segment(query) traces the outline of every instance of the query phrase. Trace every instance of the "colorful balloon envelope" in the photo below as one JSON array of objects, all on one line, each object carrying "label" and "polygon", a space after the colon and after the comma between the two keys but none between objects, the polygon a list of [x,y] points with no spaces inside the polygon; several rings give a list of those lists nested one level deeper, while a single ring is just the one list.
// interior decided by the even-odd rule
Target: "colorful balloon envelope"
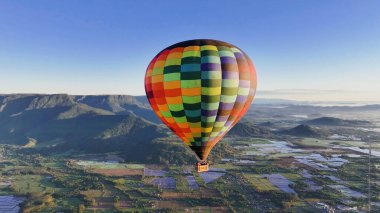
[{"label": "colorful balloon envelope", "polygon": [[253,64],[249,57],[240,48],[225,42],[206,39],[199,39],[181,42],[168,47],[156,55],[150,63],[146,71],[145,82],[146,95],[155,113],[179,138],[195,152],[199,160],[205,161],[211,150],[220,139],[240,120],[250,107],[254,97],[257,83],[256,72]]}]

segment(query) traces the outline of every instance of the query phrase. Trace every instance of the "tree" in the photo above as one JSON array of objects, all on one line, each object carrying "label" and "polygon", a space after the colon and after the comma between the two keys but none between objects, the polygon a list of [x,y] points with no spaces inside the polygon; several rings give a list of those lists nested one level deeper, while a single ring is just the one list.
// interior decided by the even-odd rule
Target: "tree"
[{"label": "tree", "polygon": [[119,208],[120,206],[120,197],[118,196],[117,195],[114,199],[114,206],[115,208]]},{"label": "tree", "polygon": [[95,200],[94,197],[91,201],[92,206],[95,207],[97,206],[96,198]]},{"label": "tree", "polygon": [[84,212],[86,208],[85,208],[84,204],[80,204],[79,207],[79,211],[77,212],[82,213]]},{"label": "tree", "polygon": [[43,202],[48,205],[52,204],[54,200],[54,199],[51,195],[47,195],[43,197]]}]

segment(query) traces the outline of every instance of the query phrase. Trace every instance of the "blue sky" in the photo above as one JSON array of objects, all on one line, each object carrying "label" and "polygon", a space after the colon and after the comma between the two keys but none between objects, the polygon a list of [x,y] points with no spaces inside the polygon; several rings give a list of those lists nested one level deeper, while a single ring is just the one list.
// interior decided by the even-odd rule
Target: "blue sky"
[{"label": "blue sky", "polygon": [[[255,63],[258,74],[259,91],[270,91],[275,95],[277,90],[285,99],[284,91],[303,90],[311,92],[318,90],[334,91],[344,95],[337,95],[330,99],[355,100],[380,100],[380,1],[321,0],[309,1],[300,0],[254,1],[215,1],[123,1],[94,0],[90,1],[53,1],[49,0],[25,1],[1,0],[0,5],[0,93],[58,93],[81,94],[127,94],[140,95],[144,94],[143,79],[146,67],[154,55],[167,46],[180,41],[197,38],[210,38],[226,41],[239,47],[249,54]],[[311,99],[329,99],[327,96],[322,95]]]}]

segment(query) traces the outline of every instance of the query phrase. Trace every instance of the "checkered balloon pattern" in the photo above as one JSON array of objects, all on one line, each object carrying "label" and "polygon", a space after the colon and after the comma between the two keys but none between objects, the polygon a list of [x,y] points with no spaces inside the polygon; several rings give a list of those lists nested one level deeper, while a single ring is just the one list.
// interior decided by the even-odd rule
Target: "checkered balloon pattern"
[{"label": "checkered balloon pattern", "polygon": [[242,117],[248,110],[254,98],[257,82],[255,69],[251,60],[241,49],[223,41],[199,39],[186,41],[175,44],[163,50],[153,58],[146,71],[145,84],[146,95],[154,111],[163,122],[194,151],[200,160],[205,160],[214,146]]}]

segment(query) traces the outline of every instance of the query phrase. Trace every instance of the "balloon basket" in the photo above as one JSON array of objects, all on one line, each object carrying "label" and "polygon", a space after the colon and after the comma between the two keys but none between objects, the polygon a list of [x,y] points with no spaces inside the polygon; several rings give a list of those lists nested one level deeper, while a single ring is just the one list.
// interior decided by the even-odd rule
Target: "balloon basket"
[{"label": "balloon basket", "polygon": [[196,169],[198,173],[203,172],[205,172],[209,170],[209,165],[208,163],[204,161],[199,161],[201,162],[197,162],[196,165]]}]

